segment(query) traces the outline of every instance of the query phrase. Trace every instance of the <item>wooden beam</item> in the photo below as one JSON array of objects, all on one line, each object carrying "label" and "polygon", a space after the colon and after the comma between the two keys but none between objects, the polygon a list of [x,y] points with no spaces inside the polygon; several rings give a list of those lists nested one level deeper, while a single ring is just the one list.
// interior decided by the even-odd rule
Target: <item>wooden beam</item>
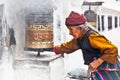
[{"label": "wooden beam", "polygon": [[88,5],[94,6],[98,6],[102,5],[103,2],[88,2],[84,1],[83,5],[87,5],[90,6]]}]

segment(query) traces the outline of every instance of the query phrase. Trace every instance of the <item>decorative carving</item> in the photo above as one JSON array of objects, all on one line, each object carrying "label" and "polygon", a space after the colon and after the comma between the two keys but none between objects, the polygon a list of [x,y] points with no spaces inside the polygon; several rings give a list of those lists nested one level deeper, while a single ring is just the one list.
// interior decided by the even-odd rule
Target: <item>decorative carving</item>
[{"label": "decorative carving", "polygon": [[26,32],[26,47],[29,48],[52,48],[53,46],[53,25],[29,25],[29,27],[27,27]]}]

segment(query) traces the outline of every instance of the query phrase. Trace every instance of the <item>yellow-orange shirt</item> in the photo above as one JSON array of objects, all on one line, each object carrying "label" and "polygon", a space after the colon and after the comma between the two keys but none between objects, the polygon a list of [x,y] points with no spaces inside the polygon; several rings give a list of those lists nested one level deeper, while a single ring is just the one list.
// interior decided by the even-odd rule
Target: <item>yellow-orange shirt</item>
[{"label": "yellow-orange shirt", "polygon": [[[93,33],[89,35],[88,38],[90,42],[90,44],[92,47],[100,50],[100,54],[101,54],[100,58],[107,62],[114,64],[115,64],[117,59],[118,51],[117,47],[113,44],[107,39],[102,35],[98,34],[95,34]],[[60,44],[62,45],[55,46],[55,47],[58,52],[59,53],[64,54],[62,53],[67,53],[68,54],[73,52],[79,49],[78,43],[76,39],[73,38],[73,39],[67,42]]]}]

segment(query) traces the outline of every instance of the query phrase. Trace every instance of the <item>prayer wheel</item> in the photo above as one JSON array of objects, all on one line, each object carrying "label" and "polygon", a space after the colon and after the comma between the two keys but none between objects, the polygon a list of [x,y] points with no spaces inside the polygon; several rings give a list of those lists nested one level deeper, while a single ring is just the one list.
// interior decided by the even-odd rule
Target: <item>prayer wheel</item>
[{"label": "prayer wheel", "polygon": [[26,35],[25,46],[26,50],[29,50],[41,52],[46,50],[48,51],[53,49],[53,19],[52,14],[43,14],[45,15],[41,14],[31,14],[27,16],[27,22],[26,20],[27,24],[26,31]]},{"label": "prayer wheel", "polygon": [[53,46],[53,25],[29,25],[29,27],[27,27],[26,42],[26,46],[29,48],[52,48]]},{"label": "prayer wheel", "polygon": [[90,10],[86,10],[88,11],[85,11],[84,15],[85,15],[87,19],[87,23],[88,21],[92,26],[96,27],[96,16],[97,16],[94,11]]}]

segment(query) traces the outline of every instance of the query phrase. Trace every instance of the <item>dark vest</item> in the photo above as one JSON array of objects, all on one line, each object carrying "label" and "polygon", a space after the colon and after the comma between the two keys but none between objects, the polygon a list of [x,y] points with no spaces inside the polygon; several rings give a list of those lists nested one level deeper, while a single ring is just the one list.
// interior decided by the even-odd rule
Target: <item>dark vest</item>
[{"label": "dark vest", "polygon": [[93,30],[88,30],[90,31],[87,31],[84,37],[80,40],[78,38],[77,42],[78,40],[78,45],[80,49],[81,49],[83,54],[83,58],[85,62],[84,63],[85,65],[89,65],[89,63],[90,63],[95,59],[93,58],[98,58],[100,55],[100,50],[93,48],[90,44],[88,37],[91,33],[97,33],[97,32]]}]

